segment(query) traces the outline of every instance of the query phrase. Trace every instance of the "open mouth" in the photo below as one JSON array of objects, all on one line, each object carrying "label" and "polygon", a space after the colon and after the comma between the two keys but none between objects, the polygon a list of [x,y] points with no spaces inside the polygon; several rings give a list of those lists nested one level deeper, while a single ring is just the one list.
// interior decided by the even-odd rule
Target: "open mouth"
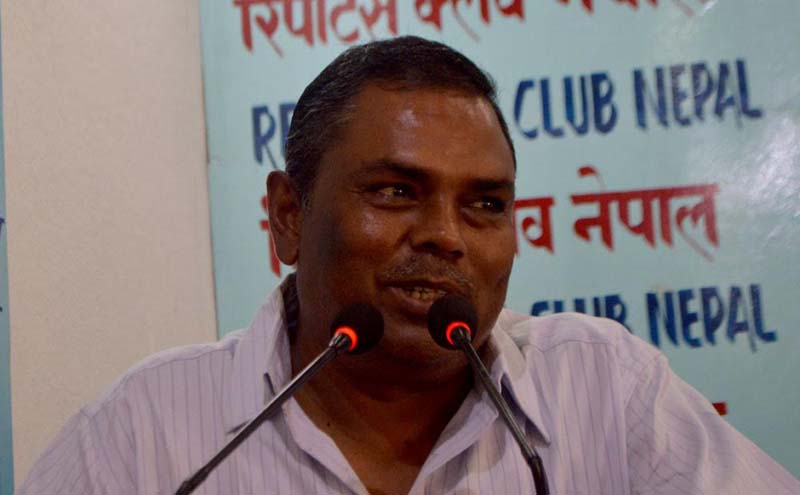
[{"label": "open mouth", "polygon": [[447,293],[443,290],[419,286],[414,286],[412,287],[401,287],[401,289],[405,294],[414,299],[424,302],[433,301],[442,297]]},{"label": "open mouth", "polygon": [[438,279],[421,277],[416,279],[393,280],[385,282],[386,293],[389,298],[387,302],[387,308],[397,312],[404,319],[411,320],[416,324],[425,324],[430,307],[435,301],[448,294],[453,293],[466,296],[466,290],[454,281],[442,278]]}]

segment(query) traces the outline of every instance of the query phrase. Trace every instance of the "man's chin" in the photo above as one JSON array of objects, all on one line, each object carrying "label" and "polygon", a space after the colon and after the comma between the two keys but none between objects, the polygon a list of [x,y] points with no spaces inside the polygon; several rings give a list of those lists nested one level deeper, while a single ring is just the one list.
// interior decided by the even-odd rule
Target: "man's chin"
[{"label": "man's chin", "polygon": [[421,368],[439,367],[443,364],[457,360],[461,357],[459,352],[440,347],[432,338],[429,333],[426,322],[403,321],[400,325],[389,319],[386,324],[383,340],[377,349],[382,357],[400,365],[406,364]]}]

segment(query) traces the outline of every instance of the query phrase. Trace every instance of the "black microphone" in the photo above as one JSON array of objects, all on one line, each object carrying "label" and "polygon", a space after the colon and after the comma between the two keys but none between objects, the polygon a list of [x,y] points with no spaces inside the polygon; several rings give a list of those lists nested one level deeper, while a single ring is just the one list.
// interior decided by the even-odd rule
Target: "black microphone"
[{"label": "black microphone", "polygon": [[292,397],[298,389],[337,356],[344,353],[359,354],[370,350],[381,340],[384,330],[382,314],[370,304],[358,303],[346,307],[337,317],[331,325],[332,337],[326,349],[310,363],[272,399],[256,417],[249,422],[207,463],[181,484],[175,495],[187,495],[193,492],[208,476],[213,470],[266,420],[276,413],[285,401]]},{"label": "black microphone", "polygon": [[527,441],[521,429],[514,419],[509,407],[493,383],[488,372],[471,343],[474,332],[478,325],[478,317],[471,303],[463,297],[453,294],[448,294],[434,302],[429,311],[428,316],[429,331],[433,339],[441,346],[448,349],[460,349],[465,353],[473,370],[478,376],[480,381],[498,410],[519,446],[531,470],[537,495],[549,495],[549,490],[545,470],[541,459],[535,450]]}]

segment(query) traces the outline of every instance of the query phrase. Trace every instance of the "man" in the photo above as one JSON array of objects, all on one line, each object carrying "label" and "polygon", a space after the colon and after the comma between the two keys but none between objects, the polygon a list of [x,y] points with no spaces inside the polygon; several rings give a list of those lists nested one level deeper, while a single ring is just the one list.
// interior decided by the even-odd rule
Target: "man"
[{"label": "man", "polygon": [[383,313],[386,337],[366,355],[341,357],[327,368],[212,473],[197,493],[244,494],[281,493],[435,494],[452,493],[534,493],[533,479],[523,457],[486,393],[475,387],[466,361],[459,353],[439,348],[428,336],[426,317],[432,302],[448,292],[462,295],[475,305],[480,322],[474,342],[527,437],[543,458],[552,494],[704,493],[800,493],[800,483],[717,416],[710,403],[671,373],[662,355],[612,322],[578,315],[532,318],[502,310],[515,249],[513,214],[515,151],[488,78],[468,59],[441,44],[408,37],[352,48],[335,60],[306,89],[295,110],[287,146],[287,171],[269,175],[270,223],[279,259],[298,268],[265,302],[250,327],[215,344],[179,349],[154,356],[129,372],[105,396],[72,419],[33,470],[19,494],[62,493],[160,494],[173,492],[327,344],[331,319],[350,302],[369,301]]}]

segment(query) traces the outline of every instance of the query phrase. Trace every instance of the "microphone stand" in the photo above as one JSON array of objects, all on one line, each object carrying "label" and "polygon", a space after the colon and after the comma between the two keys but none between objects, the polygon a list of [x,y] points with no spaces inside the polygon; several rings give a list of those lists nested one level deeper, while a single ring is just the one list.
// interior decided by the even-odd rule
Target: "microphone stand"
[{"label": "microphone stand", "polygon": [[466,330],[460,326],[452,331],[453,339],[466,355],[473,369],[477,374],[482,385],[487,392],[519,446],[531,470],[537,495],[549,495],[549,489],[542,460],[533,447],[529,445],[523,433],[513,417],[508,405],[492,382],[489,374],[472,345]]},{"label": "microphone stand", "polygon": [[341,353],[346,352],[350,346],[352,341],[349,337],[338,332],[330,341],[327,348],[310,363],[271,400],[258,415],[249,422],[209,461],[193,475],[182,483],[174,495],[187,495],[193,492],[224,459],[255,431],[259,426],[276,412],[294,393],[300,387],[317,373],[323,367]]}]

